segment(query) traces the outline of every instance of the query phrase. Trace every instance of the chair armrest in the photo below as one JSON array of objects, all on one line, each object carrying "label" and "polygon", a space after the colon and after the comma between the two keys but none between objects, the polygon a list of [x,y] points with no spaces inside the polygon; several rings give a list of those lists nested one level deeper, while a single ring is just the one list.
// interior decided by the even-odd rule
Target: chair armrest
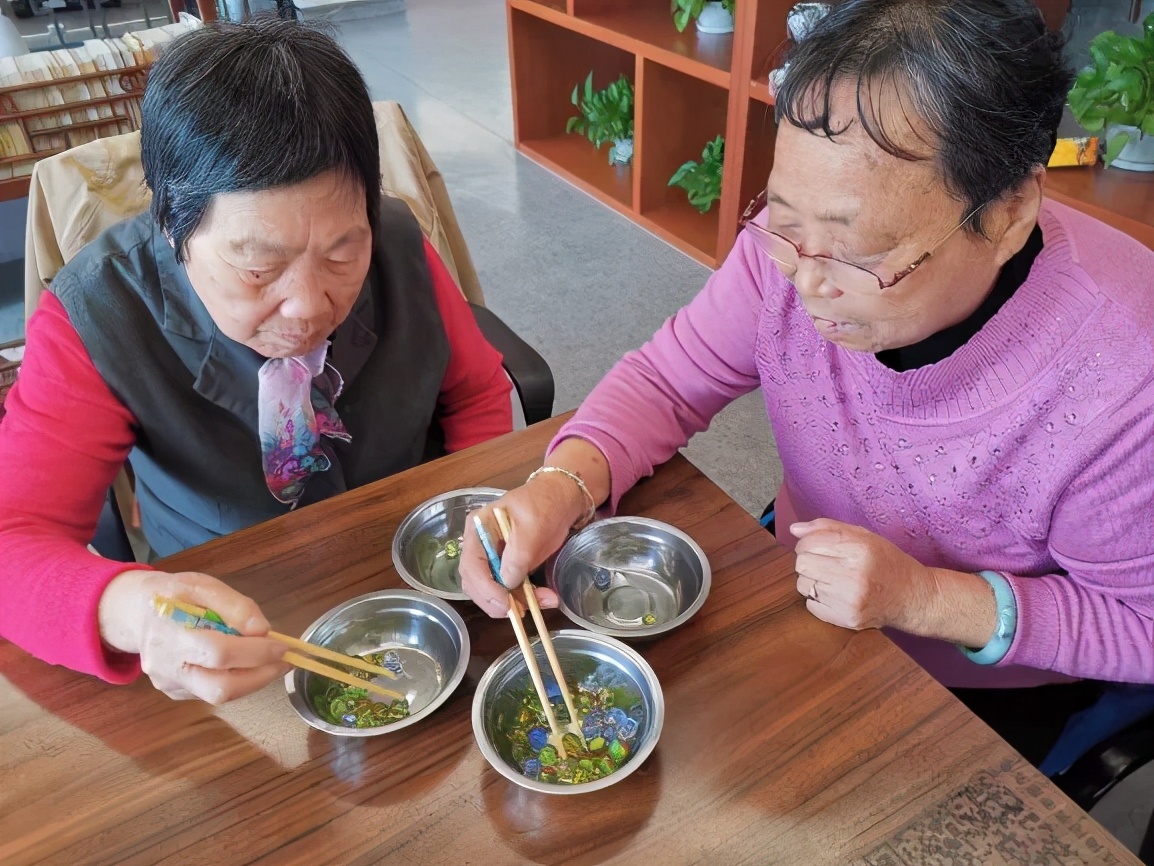
[{"label": "chair armrest", "polygon": [[488,342],[502,354],[506,371],[512,380],[520,398],[527,424],[531,425],[552,416],[554,397],[554,379],[547,362],[532,347],[513,332],[495,313],[477,304],[470,303],[474,318]]}]

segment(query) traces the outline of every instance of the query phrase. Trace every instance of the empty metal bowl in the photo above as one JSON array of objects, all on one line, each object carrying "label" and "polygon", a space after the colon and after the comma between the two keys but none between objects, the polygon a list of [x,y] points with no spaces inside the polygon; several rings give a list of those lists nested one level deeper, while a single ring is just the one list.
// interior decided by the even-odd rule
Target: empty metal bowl
[{"label": "empty metal bowl", "polygon": [[703,549],[686,534],[670,525],[642,517],[619,517],[596,521],[572,537],[562,548],[552,568],[550,583],[558,594],[562,611],[575,623],[602,634],[635,638],[648,637],[674,629],[692,617],[705,602],[711,585],[711,569]]},{"label": "empty metal bowl", "polygon": [[392,542],[392,561],[399,575],[408,585],[441,598],[466,601],[469,597],[462,591],[459,570],[460,547],[469,513],[501,497],[506,491],[494,488],[476,487],[450,491],[430,499],[415,508],[400,524]]},{"label": "empty metal bowl", "polygon": [[359,656],[379,652],[388,654],[385,666],[397,673],[397,680],[379,676],[373,682],[406,695],[410,715],[395,722],[376,727],[356,728],[331,723],[322,717],[315,704],[333,681],[296,668],[286,675],[285,683],[292,707],[312,727],[334,735],[364,737],[391,732],[419,722],[446,701],[464,677],[470,653],[470,639],[463,619],[447,602],[412,590],[384,590],[356,597],[323,615],[308,628],[301,639],[340,653]]},{"label": "empty metal bowl", "polygon": [[[567,684],[574,693],[581,686],[603,688],[613,693],[617,702],[633,721],[628,737],[629,757],[610,774],[601,778],[576,784],[549,782],[529,777],[514,755],[514,742],[508,734],[520,724],[518,720],[522,699],[533,687],[523,656],[516,645],[496,659],[479,681],[473,700],[472,721],[475,738],[486,760],[504,777],[525,788],[549,794],[576,794],[601,790],[622,780],[638,768],[655,748],[663,726],[664,698],[657,677],[646,661],[632,648],[612,638],[582,630],[568,629],[550,633]],[[556,689],[551,668],[538,639],[534,638],[531,644],[548,691]],[[564,712],[563,700],[558,695],[552,702],[560,712]]]}]

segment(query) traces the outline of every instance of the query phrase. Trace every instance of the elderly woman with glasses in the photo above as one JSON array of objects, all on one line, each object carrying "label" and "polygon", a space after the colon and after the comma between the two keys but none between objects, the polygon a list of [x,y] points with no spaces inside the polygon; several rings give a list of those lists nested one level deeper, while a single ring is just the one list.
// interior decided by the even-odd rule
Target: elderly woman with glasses
[{"label": "elderly woman with glasses", "polygon": [[[1154,253],[1099,221],[1044,199],[1046,171],[1071,76],[1035,5],[1025,0],[846,0],[794,49],[775,103],[779,123],[763,211],[756,208],[727,259],[696,299],[666,322],[649,343],[618,362],[552,442],[544,469],[504,498],[516,529],[504,555],[504,583],[514,587],[599,508],[613,509],[633,483],[670,457],[732,400],[760,389],[785,471],[775,508],[779,539],[796,549],[797,590],[813,616],[848,629],[883,628],[942,682],[954,687],[1029,687],[1077,678],[1154,683]],[[492,616],[506,612],[507,594],[490,579],[471,534],[462,568],[468,593]]]}]

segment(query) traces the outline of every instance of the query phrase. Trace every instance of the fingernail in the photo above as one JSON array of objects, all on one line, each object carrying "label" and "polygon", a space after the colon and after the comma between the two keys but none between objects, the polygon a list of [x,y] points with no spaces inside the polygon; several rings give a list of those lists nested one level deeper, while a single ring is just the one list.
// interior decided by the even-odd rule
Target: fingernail
[{"label": "fingernail", "polygon": [[266,619],[262,616],[252,616],[245,624],[244,633],[262,633],[270,630],[270,625]]}]

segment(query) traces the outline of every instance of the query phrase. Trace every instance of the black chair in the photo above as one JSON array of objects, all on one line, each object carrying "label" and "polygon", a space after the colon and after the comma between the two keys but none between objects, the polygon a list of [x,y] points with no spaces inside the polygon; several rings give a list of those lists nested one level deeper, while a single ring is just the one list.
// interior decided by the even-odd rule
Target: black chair
[{"label": "black chair", "polygon": [[[502,355],[505,369],[519,396],[526,422],[530,425],[551,417],[554,399],[554,380],[548,363],[493,312],[479,305],[471,304],[474,316],[484,336]],[[100,515],[92,543],[93,549],[106,558],[123,562],[134,562],[135,558],[114,492],[110,487]]]}]

